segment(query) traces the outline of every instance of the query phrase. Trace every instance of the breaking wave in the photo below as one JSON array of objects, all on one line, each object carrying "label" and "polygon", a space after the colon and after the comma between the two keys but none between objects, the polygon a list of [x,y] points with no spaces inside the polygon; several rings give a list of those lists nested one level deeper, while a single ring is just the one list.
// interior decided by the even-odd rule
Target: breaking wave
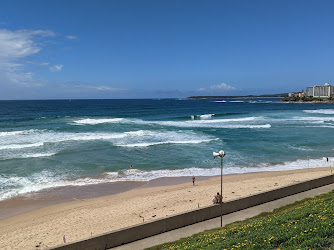
[{"label": "breaking wave", "polygon": [[[118,172],[107,172],[104,174],[97,177],[88,177],[75,179],[71,179],[66,176],[61,176],[53,174],[47,171],[35,174],[29,177],[24,177],[0,175],[0,182],[5,191],[0,194],[0,200],[6,199],[31,192],[36,192],[45,189],[66,186],[80,186],[121,181],[148,181],[159,178],[166,177],[172,177],[201,176],[216,176],[220,175],[220,168],[199,168],[194,167],[190,168],[170,170],[169,169],[145,171],[144,170],[134,169],[119,170]],[[257,166],[246,167],[236,166],[224,166],[224,175],[249,173],[253,172],[274,171],[282,171],[308,168],[327,167],[324,157],[319,159],[299,160],[277,164],[261,164]],[[333,166],[334,158],[329,158],[329,163]]]},{"label": "breaking wave", "polygon": [[106,123],[119,123],[125,120],[123,119],[125,118],[115,118],[103,119],[99,119],[85,118],[87,119],[82,119],[72,122],[76,125],[94,125]]},{"label": "breaking wave", "polygon": [[334,114],[334,109],[320,109],[316,110],[303,110],[303,112],[315,114]]}]

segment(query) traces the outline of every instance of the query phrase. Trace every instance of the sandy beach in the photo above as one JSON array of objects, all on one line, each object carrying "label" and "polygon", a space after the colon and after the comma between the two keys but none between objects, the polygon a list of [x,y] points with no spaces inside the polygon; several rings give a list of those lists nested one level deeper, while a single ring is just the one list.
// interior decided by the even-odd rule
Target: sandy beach
[{"label": "sandy beach", "polygon": [[[92,188],[88,186],[81,187],[84,192],[78,188],[67,190],[61,189],[51,195],[37,196],[32,195],[28,197],[3,201],[0,205],[0,211],[3,219],[0,220],[0,249],[41,249],[58,245],[63,243],[64,234],[67,242],[75,241],[125,227],[161,218],[212,204],[212,199],[216,192],[220,191],[220,176],[218,177],[197,177],[194,187],[190,177],[170,178],[162,178],[147,182],[107,184]],[[252,173],[236,175],[227,175],[223,177],[223,200],[227,201],[273,189],[303,181],[325,176],[330,174],[329,168],[316,168],[289,171],[267,172]]]}]

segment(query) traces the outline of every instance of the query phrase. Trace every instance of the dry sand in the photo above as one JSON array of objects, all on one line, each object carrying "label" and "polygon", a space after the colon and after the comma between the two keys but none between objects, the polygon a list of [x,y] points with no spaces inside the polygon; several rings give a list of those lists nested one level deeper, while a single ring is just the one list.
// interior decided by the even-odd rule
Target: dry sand
[{"label": "dry sand", "polygon": [[[187,211],[212,204],[212,199],[216,192],[220,191],[220,177],[213,177],[195,182],[194,187],[190,176],[185,183],[170,185],[169,178],[159,179],[148,183],[141,187],[117,194],[89,199],[84,199],[40,208],[23,214],[0,220],[0,249],[41,249],[58,245],[63,243],[64,234],[67,242],[75,241],[125,227],[141,223],[154,220],[178,213]],[[300,182],[331,174],[329,168],[311,169],[274,172],[265,172],[236,175],[223,176],[223,200],[226,201]],[[164,186],[159,186],[159,182]]]}]

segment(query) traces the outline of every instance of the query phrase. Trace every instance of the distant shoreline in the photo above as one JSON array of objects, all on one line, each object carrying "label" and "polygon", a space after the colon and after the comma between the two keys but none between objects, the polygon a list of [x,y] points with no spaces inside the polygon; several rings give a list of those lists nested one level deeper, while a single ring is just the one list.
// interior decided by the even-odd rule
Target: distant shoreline
[{"label": "distant shoreline", "polygon": [[334,99],[330,98],[331,99],[327,98],[309,97],[301,97],[303,98],[295,97],[284,97],[278,102],[287,103],[319,103],[330,104],[334,103]]},{"label": "distant shoreline", "polygon": [[283,98],[287,96],[287,95],[282,94],[280,95],[270,95],[252,96],[253,95],[247,96],[191,96],[184,99],[188,100],[192,100],[209,99],[239,99],[256,98]]},{"label": "distant shoreline", "polygon": [[334,100],[330,101],[281,101],[283,100],[279,101],[279,102],[284,103],[307,103],[322,104],[333,104],[334,102]]}]

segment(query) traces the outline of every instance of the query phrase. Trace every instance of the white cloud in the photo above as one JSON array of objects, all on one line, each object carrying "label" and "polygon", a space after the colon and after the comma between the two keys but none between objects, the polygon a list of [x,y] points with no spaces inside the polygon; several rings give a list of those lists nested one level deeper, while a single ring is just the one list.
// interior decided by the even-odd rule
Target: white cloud
[{"label": "white cloud", "polygon": [[116,89],[111,87],[105,86],[95,86],[97,87],[92,87],[95,89],[101,91],[115,91]]},{"label": "white cloud", "polygon": [[51,37],[55,36],[55,32],[48,30],[19,30],[13,31],[5,29],[0,29],[0,70],[1,78],[8,83],[26,85],[35,85],[33,78],[33,73],[25,70],[25,65],[30,62],[25,62],[25,58],[31,56],[40,52],[42,48],[39,42],[39,38]]},{"label": "white cloud", "polygon": [[225,83],[223,83],[219,84],[210,86],[210,89],[213,90],[236,90],[236,88]]},{"label": "white cloud", "polygon": [[42,62],[38,64],[41,66],[47,66],[51,63],[47,62]]},{"label": "white cloud", "polygon": [[49,70],[53,72],[60,72],[62,69],[64,65],[60,64],[61,65],[56,65],[49,67]]},{"label": "white cloud", "polygon": [[92,85],[92,84],[76,82],[68,82],[70,83],[65,83],[58,85],[64,88],[78,89],[83,90],[83,89],[100,91],[105,91],[116,92],[121,91],[125,91],[128,89],[115,88],[103,85],[99,86]]},{"label": "white cloud", "polygon": [[87,87],[94,89],[98,91],[114,91],[112,92],[120,91],[124,91],[128,89],[112,88],[114,87],[104,86],[96,86],[88,85]]},{"label": "white cloud", "polygon": [[79,40],[79,38],[75,36],[71,35],[69,35],[65,37],[71,40]]},{"label": "white cloud", "polygon": [[52,31],[34,30],[23,30],[13,31],[2,29],[0,29],[0,64],[4,62],[8,62],[29,56],[38,53],[41,49],[41,48],[34,39],[37,36],[47,37],[56,35]]},{"label": "white cloud", "polygon": [[218,84],[209,86],[211,87],[205,88],[201,88],[197,89],[197,91],[204,92],[210,92],[210,93],[214,91],[229,91],[238,90],[238,89],[232,86],[225,83],[222,83]]}]

